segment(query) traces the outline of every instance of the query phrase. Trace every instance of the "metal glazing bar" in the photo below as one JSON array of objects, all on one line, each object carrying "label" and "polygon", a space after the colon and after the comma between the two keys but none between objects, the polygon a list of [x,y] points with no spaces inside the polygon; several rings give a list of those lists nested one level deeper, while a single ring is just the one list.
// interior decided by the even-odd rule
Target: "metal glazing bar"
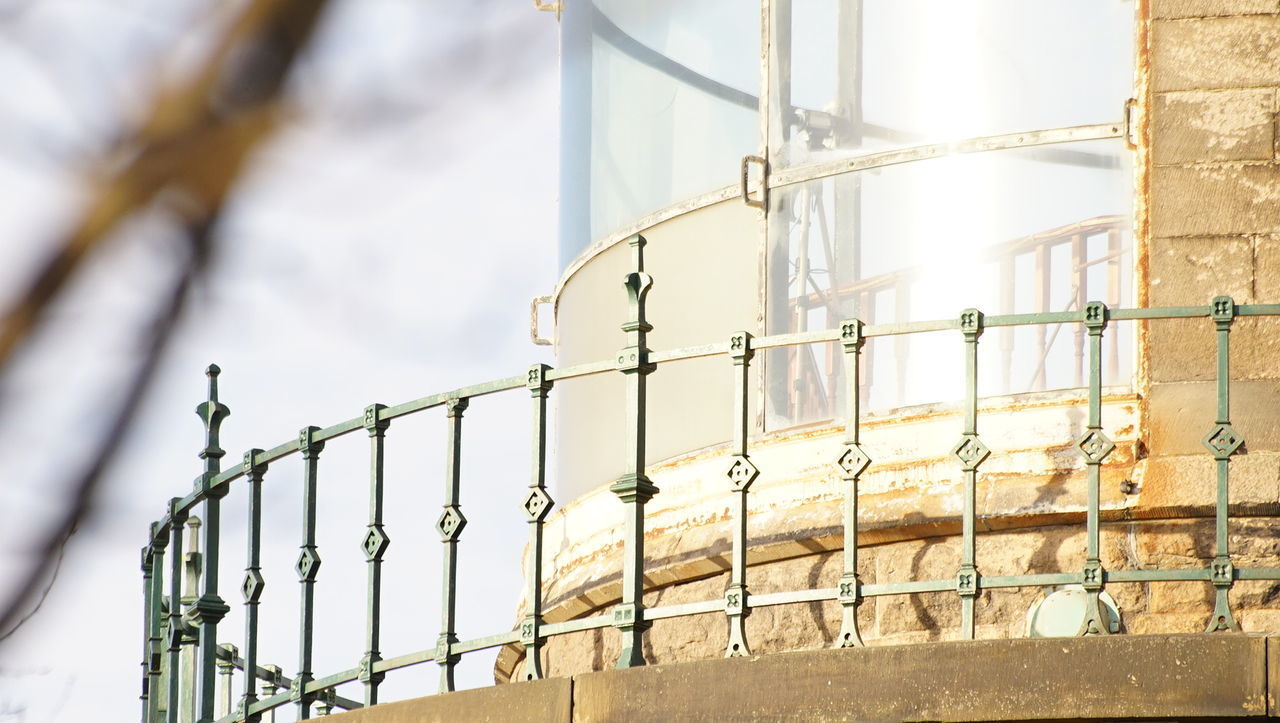
[{"label": "metal glazing bar", "polygon": [[1094,301],[1086,304],[1081,311],[1081,322],[1088,335],[1089,349],[1088,423],[1085,431],[1075,445],[1084,458],[1087,469],[1086,560],[1082,573],[1082,584],[1087,594],[1085,609],[1077,635],[1108,635],[1111,631],[1100,596],[1106,581],[1106,574],[1100,558],[1100,469],[1102,462],[1114,449],[1114,443],[1101,431],[1102,337],[1109,318],[1109,311],[1105,303]]},{"label": "metal glazing bar", "polygon": [[527,384],[532,400],[532,425],[531,476],[529,487],[523,498],[522,506],[529,523],[528,564],[526,570],[526,598],[528,607],[520,628],[520,640],[525,649],[524,680],[533,680],[543,678],[539,654],[545,638],[542,631],[542,567],[544,522],[555,503],[546,491],[547,415],[547,402],[552,383],[547,377],[551,367],[544,364],[532,365],[527,374]]},{"label": "metal glazing bar", "polygon": [[975,547],[976,489],[977,469],[990,454],[989,448],[982,442],[977,433],[977,358],[978,340],[984,330],[984,315],[978,309],[966,309],[959,316],[959,327],[964,339],[965,349],[966,397],[963,437],[951,450],[961,463],[964,479],[962,523],[962,560],[957,572],[955,589],[961,600],[961,637],[973,640],[975,633],[975,600],[980,588],[980,577],[976,564]]},{"label": "metal glazing bar", "polygon": [[311,718],[311,708],[314,696],[307,692],[307,684],[313,680],[313,645],[315,613],[315,584],[321,563],[316,544],[316,524],[318,457],[326,444],[316,440],[316,433],[320,431],[318,427],[309,426],[301,429],[298,436],[297,446],[303,457],[302,538],[301,552],[295,567],[301,585],[299,631],[299,656],[296,676],[291,683],[290,698],[298,707],[298,719],[305,720]]},{"label": "metal glazing bar", "polygon": [[650,626],[644,616],[643,597],[644,537],[644,506],[659,490],[644,473],[647,407],[647,377],[655,368],[648,357],[647,334],[652,328],[645,318],[645,298],[653,283],[653,278],[644,272],[643,251],[646,240],[637,234],[628,241],[633,251],[634,270],[625,277],[623,282],[629,298],[630,319],[621,325],[630,343],[617,353],[617,369],[626,376],[626,452],[624,473],[609,487],[624,504],[624,544],[621,599],[613,611],[614,623],[622,638],[620,655],[616,667],[626,668],[645,664],[642,648],[643,633]]},{"label": "metal glazing bar", "polygon": [[374,403],[366,408],[364,414],[364,425],[370,439],[370,465],[368,519],[367,529],[361,544],[367,563],[366,609],[365,624],[365,652],[359,667],[360,679],[364,685],[364,705],[375,705],[378,701],[378,689],[384,675],[374,672],[374,664],[381,659],[380,638],[382,586],[382,561],[390,541],[383,527],[384,495],[384,468],[385,434],[391,422],[382,416],[386,406]]},{"label": "metal glazing bar", "polygon": [[198,645],[198,661],[196,673],[197,721],[211,721],[215,718],[216,686],[217,625],[230,609],[218,594],[220,539],[220,502],[229,489],[226,485],[215,486],[213,482],[220,470],[220,460],[226,453],[219,447],[220,425],[230,413],[229,408],[219,402],[217,379],[221,369],[212,363],[206,370],[208,381],[208,397],[195,409],[205,426],[205,443],[198,456],[204,463],[204,470],[196,482],[196,488],[204,498],[203,551],[203,567],[200,593],[191,605],[190,616],[197,627]]},{"label": "metal glazing bar", "polygon": [[726,472],[731,492],[734,496],[732,545],[730,579],[724,598],[724,610],[727,617],[728,627],[725,657],[746,657],[751,655],[745,632],[745,619],[750,613],[749,591],[746,579],[747,561],[748,490],[760,473],[749,457],[747,437],[749,424],[750,363],[754,353],[751,343],[753,335],[743,331],[732,334],[728,344],[733,367],[732,403],[733,407],[733,453]]},{"label": "metal glazing bar", "polygon": [[772,189],[842,174],[958,154],[1006,150],[1080,141],[1123,137],[1124,123],[1112,123],[1036,130],[909,147],[858,155],[850,157],[773,170],[768,177],[768,187]]},{"label": "metal glazing bar", "polygon": [[860,444],[860,367],[861,351],[865,342],[863,322],[857,319],[850,319],[841,323],[840,327],[844,358],[845,384],[848,403],[848,417],[844,447],[836,463],[844,483],[843,528],[843,572],[838,585],[838,600],[842,607],[842,626],[834,644],[836,648],[864,646],[858,626],[857,613],[862,601],[862,582],[858,573],[858,499],[860,478],[870,464],[870,459]]},{"label": "metal glazing bar", "polygon": [[454,672],[461,655],[451,648],[459,642],[456,633],[457,546],[460,535],[467,522],[460,509],[460,462],[462,417],[470,402],[465,397],[446,402],[447,431],[444,509],[436,524],[443,543],[441,625],[435,658],[440,670],[438,691],[442,693],[455,690]]},{"label": "metal glazing bar", "polygon": [[244,667],[245,673],[240,705],[248,723],[252,723],[258,719],[248,712],[257,701],[256,676],[259,646],[259,603],[266,583],[261,573],[262,484],[267,465],[255,462],[262,449],[250,449],[243,455],[243,466],[247,470],[248,500],[247,559],[245,573],[241,587],[245,613]]},{"label": "metal glazing bar", "polygon": [[184,628],[182,617],[181,590],[184,563],[182,551],[182,531],[188,515],[177,510],[181,498],[174,498],[170,500],[169,524],[170,544],[172,549],[170,562],[169,581],[168,637],[167,706],[167,719],[169,723],[180,723],[181,674],[181,656]]},{"label": "metal glazing bar", "polygon": [[1228,533],[1229,517],[1229,468],[1231,456],[1238,452],[1244,441],[1230,423],[1230,397],[1229,335],[1236,312],[1236,306],[1230,297],[1221,296],[1213,299],[1211,305],[1211,316],[1216,328],[1217,358],[1216,380],[1217,384],[1217,416],[1214,426],[1203,440],[1203,444],[1215,458],[1217,476],[1215,514],[1215,555],[1211,568],[1211,580],[1215,590],[1215,608],[1205,632],[1213,632],[1240,629],[1229,606],[1229,592],[1234,582],[1235,574],[1230,554]]}]

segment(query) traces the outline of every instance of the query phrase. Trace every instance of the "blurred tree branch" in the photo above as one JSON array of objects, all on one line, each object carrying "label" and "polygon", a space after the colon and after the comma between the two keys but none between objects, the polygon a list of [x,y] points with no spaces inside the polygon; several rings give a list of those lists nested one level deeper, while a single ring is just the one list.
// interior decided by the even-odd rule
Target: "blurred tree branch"
[{"label": "blurred tree branch", "polygon": [[56,248],[0,322],[0,375],[5,372],[14,355],[38,327],[47,310],[91,251],[104,243],[120,222],[158,202],[180,200],[169,204],[180,216],[191,246],[186,260],[169,293],[158,299],[137,365],[129,376],[124,399],[86,466],[74,476],[62,512],[38,542],[32,559],[0,611],[0,635],[8,635],[37,591],[44,572],[88,511],[95,487],[108,468],[143,398],[178,320],[193,281],[201,275],[213,250],[211,238],[223,204],[254,150],[275,128],[281,109],[280,96],[291,65],[303,51],[327,3],[323,0],[251,0],[218,42],[207,61],[189,82],[161,94],[135,135],[114,150],[120,169],[105,174],[95,185],[82,216]]}]

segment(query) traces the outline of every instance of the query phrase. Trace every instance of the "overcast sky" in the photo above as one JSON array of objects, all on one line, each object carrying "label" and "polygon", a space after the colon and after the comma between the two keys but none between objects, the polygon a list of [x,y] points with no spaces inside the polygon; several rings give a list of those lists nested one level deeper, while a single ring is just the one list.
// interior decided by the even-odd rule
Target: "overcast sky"
[{"label": "overcast sky", "polygon": [[[39,613],[0,647],[0,721],[127,720],[138,717],[141,605],[138,554],[147,524],[198,475],[202,428],[193,411],[204,395],[203,368],[212,361],[222,366],[222,399],[233,410],[222,431],[229,466],[249,447],[269,448],[294,437],[302,425],[326,426],[356,416],[370,402],[394,403],[514,373],[551,355],[528,341],[529,298],[549,292],[556,279],[555,206],[557,139],[556,22],[524,1],[350,0],[336,3],[290,86],[299,116],[259,154],[219,226],[217,256],[209,278],[200,285],[135,428],[101,489],[90,521],[73,537],[55,584]],[[226,0],[0,0],[0,209],[0,303],[6,304],[78,210],[84,174],[145,106],[158,83],[189,68],[233,3]],[[140,218],[121,229],[108,249],[96,255],[0,387],[0,590],[6,590],[115,405],[124,374],[136,357],[139,326],[172,273],[172,232],[162,218]],[[517,504],[528,479],[527,393],[475,401],[465,421],[462,504],[470,523],[463,535],[462,638],[511,629],[520,584],[518,558],[527,530]],[[438,629],[439,542],[433,527],[442,497],[444,414],[436,410],[394,424],[388,434],[387,609],[383,653],[389,656],[431,647]],[[318,674],[352,667],[363,653],[363,534],[368,442],[361,433],[332,442],[321,458]],[[267,475],[263,661],[296,668],[296,558],[300,532],[299,465],[290,460]],[[227,497],[223,596],[234,610],[220,629],[222,640],[242,645],[239,585],[243,567],[243,493]],[[388,676],[390,698],[432,693],[438,672],[431,665]],[[467,655],[459,671],[466,687],[489,682],[492,654]]]}]

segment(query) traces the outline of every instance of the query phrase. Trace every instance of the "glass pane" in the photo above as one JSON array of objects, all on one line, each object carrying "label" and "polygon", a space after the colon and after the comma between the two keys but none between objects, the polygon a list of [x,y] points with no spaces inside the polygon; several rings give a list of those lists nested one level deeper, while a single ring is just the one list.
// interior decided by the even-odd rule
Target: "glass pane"
[{"label": "glass pane", "polygon": [[774,167],[790,166],[875,150],[1037,129],[1118,121],[1132,88],[1134,6],[1130,0],[806,0],[781,0],[773,38],[775,90],[770,148]]},{"label": "glass pane", "polygon": [[620,0],[598,0],[594,3],[566,3],[563,62],[566,81],[562,90],[566,126],[563,132],[561,259],[564,266],[593,242],[643,216],[674,203],[736,182],[740,159],[758,149],[759,6],[734,0],[653,0],[642,3]]},{"label": "glass pane", "polygon": [[[1123,306],[1131,299],[1131,153],[1119,139],[952,156],[812,181],[775,190],[770,222],[768,333],[834,328],[842,319],[856,316],[869,324],[955,318],[964,307],[976,307],[990,314],[1077,310],[1090,299]],[[983,336],[980,393],[987,395],[1081,386],[1084,379],[1082,331],[1072,326],[1012,330],[996,329]],[[864,354],[869,386],[865,400],[873,410],[959,398],[963,388],[948,370],[960,367],[960,336],[948,333],[872,340]],[[767,424],[772,428],[837,417],[842,413],[839,349],[821,352],[779,350],[770,356]],[[1128,383],[1128,326],[1118,325],[1107,333],[1104,384]]]}]

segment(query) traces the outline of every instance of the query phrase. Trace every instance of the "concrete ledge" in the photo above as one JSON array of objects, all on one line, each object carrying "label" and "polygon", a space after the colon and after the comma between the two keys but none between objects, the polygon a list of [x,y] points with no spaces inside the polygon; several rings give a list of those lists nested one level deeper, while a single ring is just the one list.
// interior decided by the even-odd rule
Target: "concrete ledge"
[{"label": "concrete ledge", "polygon": [[463,691],[379,705],[338,715],[336,719],[342,723],[451,723],[461,721],[504,723],[515,721],[545,721],[549,723],[566,723],[572,720],[572,679],[558,678]]},{"label": "concrete ledge", "polygon": [[511,684],[390,704],[339,716],[344,723],[400,723],[410,721],[507,721],[918,720],[1090,720],[1260,717],[1275,709],[1280,678],[1280,639],[1234,634],[1196,634],[948,642],[846,650],[817,650],[741,659],[720,659],[586,674],[567,679]]}]

